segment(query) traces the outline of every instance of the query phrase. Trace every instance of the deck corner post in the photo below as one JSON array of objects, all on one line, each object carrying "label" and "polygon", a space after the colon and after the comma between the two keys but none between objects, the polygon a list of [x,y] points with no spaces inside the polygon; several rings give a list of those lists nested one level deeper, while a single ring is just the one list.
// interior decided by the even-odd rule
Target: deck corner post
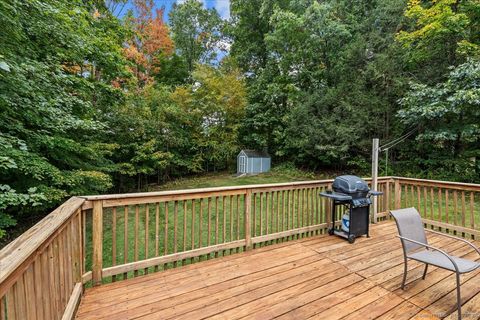
[{"label": "deck corner post", "polygon": [[394,189],[394,203],[395,209],[400,209],[401,205],[401,188],[399,179],[395,178]]},{"label": "deck corner post", "polygon": [[97,200],[93,202],[93,212],[92,229],[93,237],[92,241],[93,249],[92,274],[92,281],[94,286],[100,285],[102,281],[103,255],[103,200]]},{"label": "deck corner post", "polygon": [[251,228],[251,199],[252,193],[251,189],[247,189],[246,191],[245,198],[245,215],[244,219],[245,227],[245,250],[248,251],[252,249]]}]

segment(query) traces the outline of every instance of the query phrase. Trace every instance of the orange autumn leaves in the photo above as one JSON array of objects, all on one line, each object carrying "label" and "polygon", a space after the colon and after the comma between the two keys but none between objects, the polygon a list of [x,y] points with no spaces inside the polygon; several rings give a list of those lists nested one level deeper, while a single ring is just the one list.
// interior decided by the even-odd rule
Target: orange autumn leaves
[{"label": "orange autumn leaves", "polygon": [[152,81],[152,75],[159,71],[158,66],[159,57],[164,56],[170,56],[174,50],[174,44],[169,35],[169,29],[163,19],[164,9],[156,9],[154,17],[153,12],[154,4],[152,0],[133,0],[137,17],[130,18],[129,23],[132,26],[133,36],[127,44],[124,50],[125,57],[133,63],[131,70],[140,83],[147,84]]}]

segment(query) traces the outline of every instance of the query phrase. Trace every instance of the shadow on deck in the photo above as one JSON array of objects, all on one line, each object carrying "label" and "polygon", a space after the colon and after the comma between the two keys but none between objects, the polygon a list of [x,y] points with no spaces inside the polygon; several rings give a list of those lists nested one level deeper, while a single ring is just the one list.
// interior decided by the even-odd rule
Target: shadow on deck
[{"label": "shadow on deck", "polygon": [[[453,273],[433,267],[429,269],[426,280],[420,280],[424,266],[409,260],[408,286],[404,292],[400,288],[403,266],[403,259],[400,242],[396,237],[396,228],[393,222],[385,222],[372,226],[371,238],[362,238],[352,245],[339,238],[323,235],[286,242],[161,272],[91,288],[86,290],[77,313],[77,319],[238,319],[242,318],[265,319],[277,318],[286,319],[416,319],[456,318],[455,280]],[[462,276],[463,319],[480,319],[480,277],[477,271]],[[476,253],[468,247],[451,239],[430,235],[429,242],[453,254],[477,260]]]}]

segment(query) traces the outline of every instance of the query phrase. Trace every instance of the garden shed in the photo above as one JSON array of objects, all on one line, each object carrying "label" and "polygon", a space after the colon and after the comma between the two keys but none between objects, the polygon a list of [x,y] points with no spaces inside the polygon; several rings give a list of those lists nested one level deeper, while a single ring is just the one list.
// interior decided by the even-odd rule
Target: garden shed
[{"label": "garden shed", "polygon": [[255,174],[269,171],[271,166],[271,159],[270,155],[266,152],[253,150],[244,150],[246,149],[240,151],[237,157],[237,174]]}]

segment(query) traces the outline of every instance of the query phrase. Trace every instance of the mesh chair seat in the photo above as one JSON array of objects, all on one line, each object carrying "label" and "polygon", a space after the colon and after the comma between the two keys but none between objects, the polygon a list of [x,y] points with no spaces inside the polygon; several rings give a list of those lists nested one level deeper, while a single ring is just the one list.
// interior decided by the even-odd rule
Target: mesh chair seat
[{"label": "mesh chair seat", "polygon": [[[407,255],[408,258],[449,270],[455,272],[456,270],[450,259],[440,252],[432,250],[423,250],[413,253]],[[479,267],[480,267],[480,263],[473,261],[461,258],[454,256],[449,256],[454,260],[458,267],[460,273],[466,273],[474,270]]]}]

